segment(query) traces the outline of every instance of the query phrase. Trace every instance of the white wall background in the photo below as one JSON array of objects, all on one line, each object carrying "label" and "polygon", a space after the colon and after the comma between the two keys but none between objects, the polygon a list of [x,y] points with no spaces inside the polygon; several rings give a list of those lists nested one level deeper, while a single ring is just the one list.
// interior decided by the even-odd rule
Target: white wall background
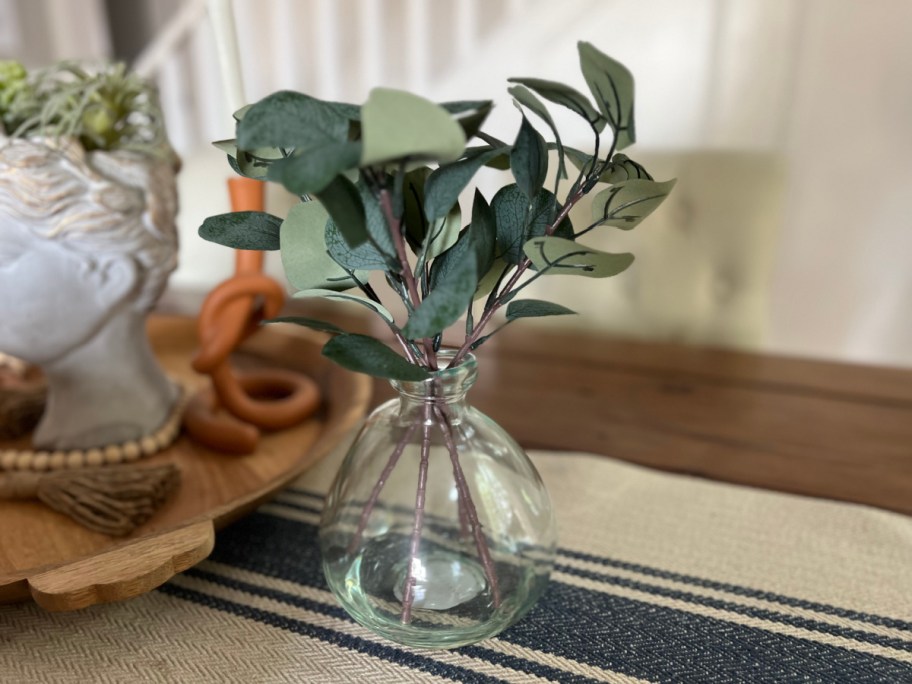
[{"label": "white wall background", "polygon": [[[595,0],[459,0],[447,3],[424,0],[234,0],[241,36],[245,77],[251,101],[284,86],[323,96],[361,102],[372,85],[405,86],[437,99],[490,96],[500,102],[491,124],[512,136],[516,114],[503,95],[506,76],[529,75],[556,78],[583,86],[576,62],[575,40],[588,40],[627,64],[637,77],[638,133],[646,154],[707,150],[764,153],[779,158],[785,175],[785,196],[770,197],[769,220],[751,230],[770,232],[771,274],[759,312],[765,334],[755,342],[777,352],[912,366],[912,204],[912,3],[907,0]],[[174,143],[193,161],[202,142],[231,134],[222,103],[211,35],[203,26],[162,70],[162,86]],[[230,256],[195,238],[196,212],[215,213],[224,205],[219,155],[208,153],[214,167],[197,162],[194,197],[186,197],[184,264],[173,282],[180,288],[210,284],[230,270]],[[10,53],[9,8],[60,5],[60,0],[0,0],[0,56]],[[185,4],[175,0],[134,0],[159,24]],[[735,189],[719,187],[718,192],[750,192],[751,186],[734,178]],[[712,187],[699,195],[712,202]]]}]

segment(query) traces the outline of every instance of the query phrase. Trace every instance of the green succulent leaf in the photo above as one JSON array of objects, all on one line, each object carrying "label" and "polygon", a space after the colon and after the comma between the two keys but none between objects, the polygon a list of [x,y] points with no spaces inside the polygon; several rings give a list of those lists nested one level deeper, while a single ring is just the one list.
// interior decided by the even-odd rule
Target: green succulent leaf
[{"label": "green succulent leaf", "polygon": [[315,330],[329,333],[334,335],[341,334],[346,334],[346,331],[331,323],[311,318],[295,316],[286,316],[284,317],[279,317],[262,321],[263,324],[287,323],[295,324]]},{"label": "green succulent leaf", "polygon": [[315,194],[324,190],[338,174],[358,167],[361,151],[361,143],[357,141],[327,141],[298,151],[291,156],[272,163],[267,170],[267,179],[281,183],[288,191],[296,195]]},{"label": "green succulent leaf", "polygon": [[326,211],[319,202],[312,201],[299,203],[293,207],[281,226],[280,233],[281,256],[285,275],[290,284],[299,290],[315,289],[345,290],[355,287],[356,283],[351,277],[327,252],[325,236],[325,227],[329,219]]},{"label": "green succulent leaf", "polygon": [[625,230],[634,228],[661,204],[674,187],[676,180],[661,182],[642,179],[635,179],[621,182],[601,191],[593,198],[592,207],[593,222],[599,225],[606,224]]},{"label": "green succulent leaf", "polygon": [[546,236],[533,238],[524,245],[523,250],[538,271],[545,271],[549,275],[575,275],[593,278],[602,278],[616,275],[624,271],[633,263],[634,255],[629,253],[615,254],[599,251],[564,238]]},{"label": "green succulent leaf", "polygon": [[365,307],[380,315],[383,319],[389,323],[394,323],[393,315],[383,306],[367,298],[355,295],[338,292],[327,289],[310,289],[297,292],[292,297],[297,299],[316,298],[322,298],[337,301],[355,303]]},{"label": "green succulent leaf", "polygon": [[428,379],[430,375],[425,369],[412,364],[377,340],[367,336],[347,333],[336,336],[325,344],[321,353],[344,368],[377,377],[403,381],[420,381]]},{"label": "green succulent leaf", "polygon": [[558,130],[546,106],[539,100],[537,96],[523,85],[516,85],[508,89],[508,91],[518,103],[526,107],[534,113],[548,125],[555,137],[555,145],[558,152],[558,178],[567,178],[564,149],[562,143]]},{"label": "green succulent leaf", "polygon": [[460,194],[481,167],[496,157],[507,154],[510,148],[495,148],[486,150],[467,158],[444,165],[433,171],[427,179],[424,190],[424,207],[425,215],[430,222],[446,215],[457,201]]},{"label": "green succulent leaf", "polygon": [[565,315],[577,314],[574,311],[562,305],[541,300],[528,299],[526,300],[519,300],[510,302],[507,307],[506,314],[507,321],[512,321],[520,318]]},{"label": "green succulent leaf", "polygon": [[542,97],[554,103],[566,107],[583,118],[599,132],[605,128],[606,120],[593,108],[587,97],[573,88],[558,82],[534,78],[509,78],[510,82],[524,85]]},{"label": "green succulent leaf", "polygon": [[315,146],[331,141],[344,141],[348,138],[349,121],[336,104],[322,101],[304,94],[287,90],[274,93],[264,98],[249,108],[237,125],[237,146],[244,150],[267,147],[288,149]]},{"label": "green succulent leaf", "polygon": [[363,145],[360,165],[364,166],[401,159],[426,159],[444,162],[458,159],[465,147],[466,137],[458,122],[443,108],[421,97],[404,91],[376,87],[370,93],[367,101],[362,108],[361,121]]},{"label": "green succulent leaf", "polygon": [[548,165],[548,156],[547,149],[544,139],[530,123],[527,118],[523,115],[521,126],[511,152],[510,159],[511,169],[517,184],[530,201],[535,198],[545,181]]},{"label": "green succulent leaf", "polygon": [[325,188],[315,194],[338,228],[348,246],[353,249],[366,242],[370,239],[364,205],[359,191],[353,182],[343,175],[337,175]]},{"label": "green succulent leaf", "polygon": [[280,249],[280,227],[283,219],[264,212],[252,211],[242,211],[222,214],[206,218],[197,233],[203,239],[235,249],[272,251]]},{"label": "green succulent leaf", "polygon": [[[490,204],[496,221],[496,254],[510,264],[519,264],[523,258],[523,246],[531,237],[542,236],[561,210],[561,206],[551,192],[542,187],[531,203],[517,184],[511,184],[500,189]],[[569,218],[565,218],[555,231],[555,235],[570,239],[573,235],[573,228]]]},{"label": "green succulent leaf", "polygon": [[634,80],[630,71],[622,64],[602,53],[589,43],[580,41],[578,47],[582,72],[599,109],[616,135],[616,149],[621,150],[635,142],[634,109]]}]

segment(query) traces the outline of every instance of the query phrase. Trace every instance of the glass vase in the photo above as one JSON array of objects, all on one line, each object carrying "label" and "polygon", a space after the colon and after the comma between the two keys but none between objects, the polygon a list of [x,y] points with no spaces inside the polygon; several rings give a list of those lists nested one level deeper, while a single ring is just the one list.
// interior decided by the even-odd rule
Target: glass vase
[{"label": "glass vase", "polygon": [[[330,588],[348,613],[361,624],[394,641],[416,647],[453,648],[493,636],[521,618],[543,593],[553,564],[556,541],[556,527],[549,496],[535,468],[521,447],[496,423],[466,403],[466,394],[477,377],[476,360],[470,355],[455,368],[438,371],[428,381],[391,383],[400,395],[372,412],[349,450],[329,494],[321,521],[320,538],[324,573]],[[453,358],[453,352],[441,351],[441,368]]]}]

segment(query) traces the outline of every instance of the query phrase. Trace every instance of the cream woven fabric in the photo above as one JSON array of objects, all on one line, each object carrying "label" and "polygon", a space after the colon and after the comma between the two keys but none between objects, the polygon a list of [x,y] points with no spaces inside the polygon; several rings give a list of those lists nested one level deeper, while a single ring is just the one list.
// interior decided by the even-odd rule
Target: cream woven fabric
[{"label": "cream woven fabric", "polygon": [[642,682],[912,682],[912,518],[864,507],[773,493],[658,472],[595,456],[533,452],[533,458],[552,492],[561,528],[560,551],[551,586],[537,608],[523,621],[494,639],[452,652],[412,651],[376,637],[345,617],[323,584],[314,542],[322,496],[337,465],[337,457],[328,459],[258,512],[221,533],[213,557],[144,598],[69,614],[46,614],[32,605],[0,607],[0,682],[540,682]]}]

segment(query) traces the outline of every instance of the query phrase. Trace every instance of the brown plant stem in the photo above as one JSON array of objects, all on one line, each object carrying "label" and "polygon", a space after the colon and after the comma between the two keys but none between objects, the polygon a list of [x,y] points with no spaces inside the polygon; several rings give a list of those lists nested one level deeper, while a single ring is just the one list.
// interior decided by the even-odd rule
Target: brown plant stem
[{"label": "brown plant stem", "polygon": [[396,446],[373,488],[370,497],[363,507],[355,533],[348,547],[348,553],[352,554],[357,549],[364,531],[381,492],[405,448],[418,426],[416,422],[409,426]]},{"label": "brown plant stem", "polygon": [[446,445],[450,455],[459,496],[464,504],[464,509],[475,540],[476,548],[492,593],[493,602],[495,607],[500,606],[500,596],[499,585],[487,541],[477,515],[473,500],[459,460],[459,456],[452,435],[450,422],[444,408],[436,404],[434,410],[440,423]]},{"label": "brown plant stem", "polygon": [[416,496],[414,524],[410,544],[409,561],[404,593],[401,620],[402,624],[409,624],[411,620],[418,561],[418,554],[423,524],[426,493],[428,462],[430,447],[430,415],[431,407],[430,402],[426,401],[424,407],[423,430],[422,442],[417,491]]},{"label": "brown plant stem", "polygon": [[[505,297],[513,288],[532,263],[529,258],[525,257],[504,287],[493,301],[492,305],[486,309],[471,334],[467,336],[464,342],[448,365],[450,369],[459,364],[465,356],[495,313],[506,303]],[[572,208],[586,192],[580,187],[569,199],[550,226],[545,231],[545,236],[551,236],[559,225],[567,216]]]},{"label": "brown plant stem", "polygon": [[[417,283],[408,260],[405,243],[401,227],[401,219],[395,216],[389,191],[384,187],[379,194],[379,201],[391,233],[401,270],[402,278],[405,283],[410,301],[413,308],[417,308],[421,301],[418,290]],[[422,341],[430,370],[437,370],[436,354],[433,348],[433,342],[426,337]]]}]

